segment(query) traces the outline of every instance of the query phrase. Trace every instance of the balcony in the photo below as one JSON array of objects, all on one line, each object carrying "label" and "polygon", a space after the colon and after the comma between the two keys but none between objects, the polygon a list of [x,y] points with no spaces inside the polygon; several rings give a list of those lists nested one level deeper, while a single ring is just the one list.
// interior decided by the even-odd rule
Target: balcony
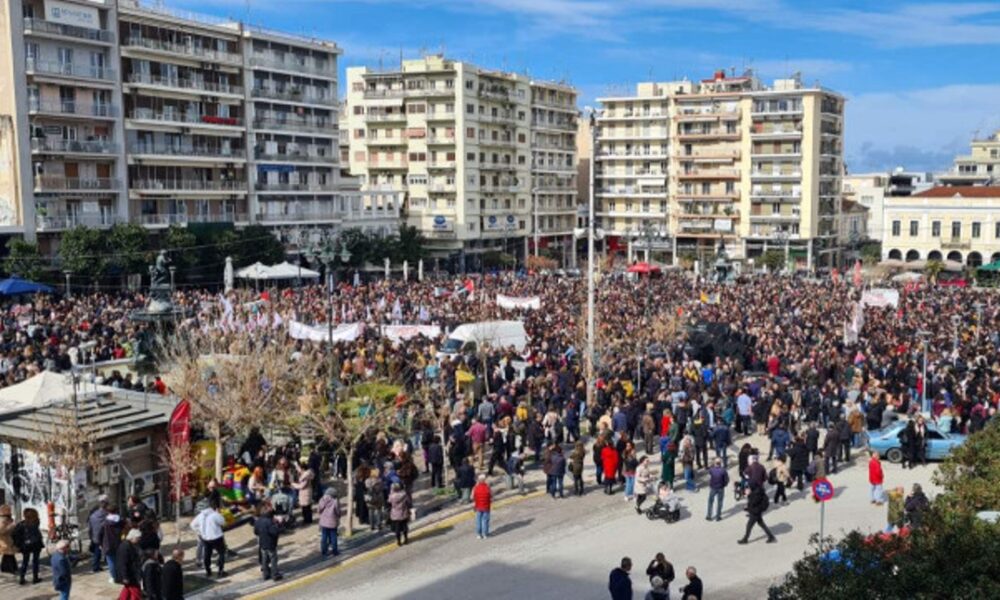
[{"label": "balcony", "polygon": [[69,101],[41,101],[37,99],[29,99],[29,112],[62,116],[69,115],[78,116],[84,118],[116,118],[119,113],[117,106],[109,104],[85,104],[81,102]]},{"label": "balcony", "polygon": [[249,223],[248,215],[244,213],[223,212],[219,213],[197,214],[175,213],[144,214],[133,217],[131,222],[149,227],[168,227],[172,225],[183,226],[190,223]]},{"label": "balcony", "polygon": [[753,188],[751,192],[751,198],[764,199],[771,200],[790,201],[798,202],[802,196],[801,190],[771,189]]},{"label": "balcony", "polygon": [[737,110],[719,110],[705,109],[706,110],[686,109],[673,116],[673,120],[680,122],[702,122],[720,120],[738,120],[741,113]]},{"label": "balcony", "polygon": [[952,237],[950,238],[942,238],[940,244],[941,250],[967,250],[971,248],[971,241],[962,239],[959,237]]},{"label": "balcony", "polygon": [[450,146],[456,144],[456,137],[440,136],[428,136],[426,139],[426,143],[429,145],[445,145]]},{"label": "balcony", "polygon": [[426,189],[430,192],[439,193],[453,193],[457,191],[457,187],[454,183],[448,184],[434,183],[428,185]]},{"label": "balcony", "polygon": [[475,117],[476,119],[484,123],[490,123],[506,125],[510,125],[515,121],[515,117],[513,114],[509,115],[491,115],[481,114]]},{"label": "balcony", "polygon": [[479,98],[503,101],[510,101],[511,90],[505,87],[499,86],[492,86],[490,87],[483,87],[478,90],[478,94]]},{"label": "balcony", "polygon": [[409,162],[406,158],[396,159],[382,159],[376,160],[374,158],[368,162],[369,168],[378,169],[407,169],[409,166]]},{"label": "balcony", "polygon": [[628,120],[655,119],[667,119],[669,114],[655,111],[641,112],[626,112],[616,113],[604,111],[597,117],[597,121]]},{"label": "balcony", "polygon": [[108,83],[114,82],[117,76],[117,72],[110,68],[79,65],[55,61],[47,61],[34,59],[29,57],[26,61],[25,69],[28,74],[44,75],[98,81]]},{"label": "balcony", "polygon": [[221,146],[205,146],[158,144],[136,144],[129,147],[129,153],[133,155],[156,155],[181,158],[200,158],[219,159],[227,161],[245,161],[245,154],[241,148],[231,148],[227,149]]},{"label": "balcony", "polygon": [[441,111],[427,112],[425,115],[425,119],[428,121],[451,121],[455,119],[455,111],[447,111],[439,110]]},{"label": "balcony", "polygon": [[739,159],[741,154],[739,150],[708,150],[679,155],[677,159],[690,160],[696,162],[729,161]]},{"label": "balcony", "polygon": [[481,192],[492,193],[517,193],[525,190],[522,186],[515,184],[496,184],[489,183],[485,184],[481,184],[480,187]]},{"label": "balcony", "polygon": [[758,128],[751,129],[751,137],[754,139],[795,139],[803,137],[801,127],[797,128],[787,127],[789,128],[774,128],[770,129]]},{"label": "balcony", "polygon": [[741,174],[739,169],[733,168],[718,168],[716,169],[692,169],[678,173],[678,179],[724,179],[728,180],[733,179],[739,179]]},{"label": "balcony", "polygon": [[175,90],[188,90],[201,95],[207,95],[222,94],[238,96],[243,96],[243,87],[231,84],[225,81],[219,82],[207,82],[202,80],[166,77],[140,73],[131,73],[128,77],[127,84],[160,87]]},{"label": "balcony", "polygon": [[800,215],[794,214],[768,213],[770,214],[756,213],[751,213],[750,217],[751,221],[779,221],[784,222],[788,221],[797,222],[801,219]]},{"label": "balcony", "polygon": [[669,134],[663,130],[651,130],[647,131],[620,131],[599,132],[599,141],[610,140],[622,140],[645,139],[665,139]]},{"label": "balcony", "polygon": [[216,62],[234,64],[242,63],[241,54],[197,46],[193,44],[179,44],[175,42],[140,36],[131,35],[123,40],[123,46],[194,57],[207,62]]},{"label": "balcony", "polygon": [[803,110],[801,105],[796,106],[789,106],[777,108],[771,107],[754,106],[750,115],[755,119],[776,118],[786,118],[799,117],[803,115]]},{"label": "balcony", "polygon": [[44,215],[36,215],[36,230],[41,231],[58,231],[72,229],[81,226],[92,228],[100,228],[112,226],[122,221],[117,216],[111,213],[99,212],[101,213],[80,213],[65,215],[42,216]]},{"label": "balcony", "polygon": [[126,118],[138,120],[169,122],[191,126],[196,125],[201,125],[231,127],[242,127],[243,123],[242,119],[235,117],[189,113],[184,113],[180,111],[165,111],[159,112],[144,108],[136,108]]},{"label": "balcony", "polygon": [[680,141],[693,141],[716,140],[739,140],[741,136],[739,132],[732,132],[719,130],[709,131],[679,131],[676,138]]},{"label": "balcony", "polygon": [[116,38],[112,31],[67,25],[34,18],[24,18],[24,34],[30,35],[55,36],[112,45]]},{"label": "balcony", "polygon": [[252,95],[257,98],[273,99],[306,104],[314,104],[326,106],[337,106],[337,99],[329,96],[320,96],[309,92],[300,88],[292,88],[281,90],[263,87],[257,87],[252,90]]},{"label": "balcony", "polygon": [[756,170],[751,172],[752,179],[763,180],[797,180],[801,179],[802,175],[801,171],[789,171],[785,172],[776,170],[772,171]]},{"label": "balcony", "polygon": [[427,163],[428,168],[443,169],[452,169],[456,167],[456,160],[443,160],[439,159],[437,160],[432,160]]},{"label": "balcony", "polygon": [[249,60],[251,66],[257,67],[270,68],[298,73],[304,73],[322,76],[327,79],[336,79],[336,72],[331,69],[334,65],[332,61],[325,61],[307,60],[302,56],[298,61],[293,57],[284,56],[270,53],[253,53]]},{"label": "balcony", "polygon": [[137,179],[130,182],[130,188],[141,193],[170,193],[182,191],[217,192],[235,194],[247,193],[247,182],[243,180],[215,181],[186,179]]},{"label": "balcony", "polygon": [[321,155],[302,152],[270,153],[257,152],[255,156],[258,161],[292,162],[297,163],[330,163],[331,165],[337,162],[337,158],[334,154]]},{"label": "balcony", "polygon": [[515,149],[518,143],[513,139],[497,139],[481,138],[476,141],[481,146],[493,147],[507,149]]},{"label": "balcony", "polygon": [[35,192],[51,192],[66,191],[89,192],[105,192],[119,189],[121,184],[118,179],[110,178],[69,178],[61,176],[42,176],[35,178],[34,186]]},{"label": "balcony", "polygon": [[657,152],[651,151],[647,152],[641,151],[634,151],[629,153],[623,152],[607,152],[597,155],[597,160],[616,160],[645,159],[666,159],[670,156],[665,152]]},{"label": "balcony", "polygon": [[624,187],[616,187],[600,188],[596,190],[596,195],[627,197],[656,197],[665,195],[667,192],[667,187],[638,187],[626,186]]},{"label": "balcony", "polygon": [[346,216],[342,213],[331,211],[316,211],[312,212],[304,211],[293,211],[285,213],[258,213],[255,220],[259,223],[272,224],[291,222],[299,223],[304,222],[324,222],[341,220]]},{"label": "balcony", "polygon": [[[407,119],[407,115],[402,112],[394,112],[392,113],[369,113],[365,115],[365,120],[371,122],[405,122]],[[453,116],[454,113],[448,113]]]},{"label": "balcony", "polygon": [[281,119],[275,118],[259,117],[253,121],[255,129],[291,131],[302,131],[318,133],[334,137],[337,133],[337,124],[332,121],[323,121],[312,119]]},{"label": "balcony", "polygon": [[262,182],[258,181],[255,185],[256,191],[269,192],[330,192],[335,191],[336,187],[331,183],[305,182]]},{"label": "balcony", "polygon": [[103,155],[116,154],[120,151],[118,144],[106,141],[83,141],[60,139],[32,138],[31,143],[31,149],[33,153],[83,154],[96,154]]}]

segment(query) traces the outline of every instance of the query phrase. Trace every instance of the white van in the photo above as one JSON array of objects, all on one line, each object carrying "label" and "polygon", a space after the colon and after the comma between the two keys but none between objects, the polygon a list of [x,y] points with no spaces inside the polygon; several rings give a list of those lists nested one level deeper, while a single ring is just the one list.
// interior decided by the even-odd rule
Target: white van
[{"label": "white van", "polygon": [[438,353],[438,357],[453,357],[459,353],[474,352],[485,345],[491,348],[512,348],[519,353],[523,353],[526,349],[528,342],[528,337],[522,321],[488,321],[484,322],[464,324],[457,327],[447,336]]}]

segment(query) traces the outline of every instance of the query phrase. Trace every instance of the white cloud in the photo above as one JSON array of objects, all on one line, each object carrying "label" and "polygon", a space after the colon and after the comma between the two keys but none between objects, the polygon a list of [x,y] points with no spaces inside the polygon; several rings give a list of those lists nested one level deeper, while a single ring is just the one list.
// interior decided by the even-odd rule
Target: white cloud
[{"label": "white cloud", "polygon": [[845,119],[845,160],[853,172],[885,169],[901,166],[917,170],[938,170],[948,167],[956,154],[968,154],[970,139],[975,135],[985,136],[1000,125],[1000,113],[996,101],[1000,94],[1000,84],[988,85],[952,85],[908,91],[867,93],[848,98]]}]

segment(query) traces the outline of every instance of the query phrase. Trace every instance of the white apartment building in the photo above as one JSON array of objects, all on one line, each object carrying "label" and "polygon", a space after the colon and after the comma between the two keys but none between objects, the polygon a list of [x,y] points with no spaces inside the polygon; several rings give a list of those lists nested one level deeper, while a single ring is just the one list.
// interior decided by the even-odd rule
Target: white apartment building
[{"label": "white apartment building", "polygon": [[341,51],[334,43],[247,27],[241,23],[178,13],[137,0],[12,0],[4,4],[0,27],[11,45],[0,50],[0,72],[16,85],[0,88],[0,162],[9,162],[17,177],[0,177],[0,230],[39,239],[44,249],[53,250],[60,232],[79,225],[105,227],[121,222],[136,222],[154,230],[197,223],[264,224],[291,243],[310,232],[359,224],[377,231],[395,230],[400,201],[392,195],[361,197],[356,189],[342,186],[338,150],[338,58]]},{"label": "white apartment building", "polygon": [[843,178],[843,199],[853,201],[868,209],[868,215],[866,238],[873,240],[883,241],[886,232],[884,218],[885,197],[908,196],[929,189],[932,185],[932,174],[919,172],[909,172],[900,167],[890,172],[883,172],[852,174],[845,174]]},{"label": "white apartment building", "polygon": [[574,89],[560,84],[533,82],[525,76],[489,70],[434,54],[420,59],[402,61],[400,68],[379,71],[363,67],[347,69],[347,130],[351,173],[359,177],[364,190],[404,193],[406,220],[426,234],[435,257],[452,259],[459,269],[474,268],[483,252],[498,251],[522,257],[535,248],[564,247],[571,237],[576,206],[575,162],[576,98]]},{"label": "white apartment building", "polygon": [[953,167],[950,171],[936,175],[935,179],[940,185],[955,186],[964,186],[975,185],[994,186],[1000,183],[1000,129],[988,137],[974,139],[971,144],[971,151],[969,155],[962,155],[955,158]]},{"label": "white apartment building", "polygon": [[769,244],[788,247],[791,256],[801,265],[835,264],[838,251],[837,232],[842,168],[843,98],[827,89],[805,86],[798,77],[776,81],[768,88],[750,73],[735,77],[718,70],[712,77],[698,82],[639,83],[635,95],[600,98],[595,192],[601,225],[610,236],[608,249],[626,251],[631,259],[635,249],[675,261],[683,254],[706,259],[723,240],[731,257],[752,259],[766,251]]}]

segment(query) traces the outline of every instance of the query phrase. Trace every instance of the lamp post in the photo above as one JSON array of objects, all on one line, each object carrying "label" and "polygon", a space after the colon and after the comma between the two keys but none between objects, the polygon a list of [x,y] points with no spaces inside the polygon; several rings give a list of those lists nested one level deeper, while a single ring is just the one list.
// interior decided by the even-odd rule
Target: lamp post
[{"label": "lamp post", "polygon": [[595,275],[594,271],[595,253],[595,209],[594,188],[597,145],[597,135],[596,112],[591,109],[590,116],[591,153],[590,157],[587,231],[587,252],[588,256],[587,277],[587,319],[586,370],[587,384],[586,393],[587,409],[591,406],[594,399],[595,379],[594,375],[595,329]]},{"label": "lamp post", "polygon": [[922,381],[921,392],[921,406],[923,412],[928,412],[929,408],[927,400],[927,391],[928,387],[927,374],[927,354],[928,340],[931,335],[929,331],[921,330],[916,333],[921,340],[923,349]]},{"label": "lamp post", "polygon": [[784,253],[784,266],[783,270],[787,271],[789,267],[789,236],[788,232],[782,229],[778,229],[773,234],[773,238],[781,245],[783,245]]},{"label": "lamp post", "polygon": [[71,289],[71,271],[65,269],[64,273],[65,277],[65,293],[68,298],[72,298]]},{"label": "lamp post", "polygon": [[169,269],[170,280],[170,284],[171,292],[175,292],[175,276],[176,266],[170,266]]},{"label": "lamp post", "polygon": [[[349,263],[352,254],[344,243],[338,255],[336,240],[331,236],[326,236],[321,242],[313,244],[305,249],[306,259],[312,262],[317,261],[323,265],[325,274],[328,280],[328,343],[330,347],[331,369],[334,369],[332,363],[334,356],[333,349],[333,296],[337,281],[336,277],[338,265],[338,259],[344,263]],[[331,370],[331,376],[333,376],[333,370]]]},{"label": "lamp post", "polygon": [[982,315],[984,306],[982,302],[977,302],[973,305],[976,309],[976,319],[975,340],[978,345],[979,340],[980,332],[982,325]]},{"label": "lamp post", "polygon": [[953,352],[954,360],[957,361],[957,355],[959,344],[959,331],[962,319],[960,315],[953,315],[951,318],[953,326]]}]

